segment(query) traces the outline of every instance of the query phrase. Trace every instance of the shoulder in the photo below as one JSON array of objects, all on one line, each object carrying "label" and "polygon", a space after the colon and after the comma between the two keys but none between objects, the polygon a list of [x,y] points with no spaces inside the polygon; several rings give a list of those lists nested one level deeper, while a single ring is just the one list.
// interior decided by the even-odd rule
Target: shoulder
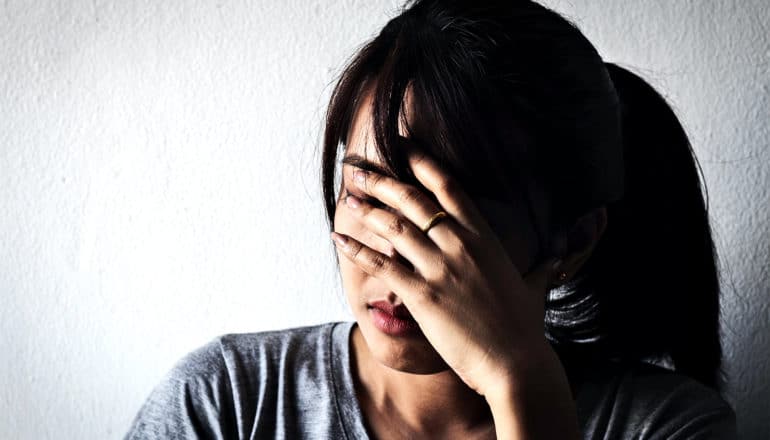
[{"label": "shoulder", "polygon": [[[127,435],[126,439],[155,438],[192,438],[196,437],[217,438],[238,437],[238,426],[243,426],[244,417],[253,417],[253,398],[277,388],[269,381],[282,381],[287,371],[297,371],[294,367],[298,364],[316,365],[314,359],[326,352],[332,329],[338,323],[328,323],[319,325],[261,332],[222,335],[182,357],[152,391],[137,415]],[[317,366],[315,370],[322,370],[323,366]]]},{"label": "shoulder", "polygon": [[259,371],[259,367],[267,367],[276,362],[284,363],[288,359],[301,362],[303,358],[327,350],[331,332],[336,323],[326,323],[319,325],[250,333],[225,334],[217,337],[208,343],[186,355],[178,361],[167,375],[167,381],[180,382],[191,384],[202,380],[213,384],[225,380],[230,380],[229,375],[242,373],[242,370]]},{"label": "shoulder", "polygon": [[335,326],[341,323],[332,322],[318,325],[291,328],[253,333],[227,334],[217,338],[222,354],[225,358],[229,356],[252,356],[256,354],[266,356],[270,358],[288,356],[327,349],[330,342],[331,334]]},{"label": "shoulder", "polygon": [[717,391],[702,384],[689,377],[658,366],[642,363],[627,365],[609,363],[588,378],[578,394],[578,406],[582,409],[587,432],[604,433],[611,438],[659,438],[676,439],[735,438],[735,414],[730,406]]}]

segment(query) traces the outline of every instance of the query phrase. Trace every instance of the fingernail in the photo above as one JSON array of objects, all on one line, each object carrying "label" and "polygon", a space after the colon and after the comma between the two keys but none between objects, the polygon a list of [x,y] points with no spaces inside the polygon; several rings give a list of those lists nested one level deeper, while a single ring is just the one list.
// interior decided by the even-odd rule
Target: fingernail
[{"label": "fingernail", "polygon": [[345,199],[346,204],[350,207],[355,209],[359,207],[361,203],[360,204],[360,200],[356,197],[352,195],[348,195]]},{"label": "fingernail", "polygon": [[348,246],[347,241],[347,237],[345,237],[332,231],[331,236],[332,238],[337,245],[344,250],[347,250]]}]

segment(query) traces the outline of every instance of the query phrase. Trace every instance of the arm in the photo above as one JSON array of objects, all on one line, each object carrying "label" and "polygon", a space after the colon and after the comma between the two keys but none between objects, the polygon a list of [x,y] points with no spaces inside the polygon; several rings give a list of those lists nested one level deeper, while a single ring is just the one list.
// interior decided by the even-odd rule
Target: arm
[{"label": "arm", "polygon": [[501,386],[485,396],[493,416],[497,438],[506,440],[519,439],[549,439],[556,438],[568,440],[581,438],[577,417],[577,412],[566,375],[558,358],[549,345],[543,349],[543,353],[538,356],[529,355],[515,370],[517,374],[510,380],[501,379]]}]

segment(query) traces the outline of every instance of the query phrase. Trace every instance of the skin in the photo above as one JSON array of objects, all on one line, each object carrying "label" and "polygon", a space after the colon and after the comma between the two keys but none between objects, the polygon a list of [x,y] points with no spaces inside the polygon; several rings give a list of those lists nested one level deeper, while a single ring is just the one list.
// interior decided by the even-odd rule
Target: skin
[{"label": "skin", "polygon": [[[357,323],[350,338],[357,396],[370,433],[377,438],[579,438],[575,407],[566,373],[543,333],[545,296],[557,272],[575,273],[590,255],[606,226],[606,209],[600,208],[583,217],[573,230],[590,235],[577,240],[585,246],[570,250],[567,236],[556,238],[563,243],[564,255],[541,262],[532,261],[536,244],[534,230],[521,209],[470,199],[439,166],[415,147],[410,155],[410,165],[419,182],[434,194],[439,204],[415,188],[378,173],[365,172],[360,183],[354,178],[358,168],[345,164],[342,169],[342,189],[334,220],[335,232],[331,233],[338,250],[343,287]],[[402,337],[388,336],[374,327],[367,304],[379,300],[405,305],[421,328],[421,335]],[[347,144],[346,156],[356,154],[378,164],[371,131],[370,95],[366,95],[354,118]],[[424,234],[419,227],[434,213],[444,209],[449,215]],[[498,225],[512,225],[507,231],[492,227],[486,218],[507,219]],[[378,208],[362,199],[374,199],[386,205]],[[519,268],[531,268],[523,278]],[[408,93],[405,117],[409,121]],[[407,136],[402,124],[401,136]]]}]

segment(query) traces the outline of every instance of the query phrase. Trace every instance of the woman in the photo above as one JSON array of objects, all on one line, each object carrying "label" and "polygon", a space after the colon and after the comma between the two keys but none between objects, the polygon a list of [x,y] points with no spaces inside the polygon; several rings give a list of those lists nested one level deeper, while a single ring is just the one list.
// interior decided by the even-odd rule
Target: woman
[{"label": "woman", "polygon": [[[734,436],[734,413],[720,396],[719,288],[713,246],[694,156],[681,126],[663,99],[637,76],[604,60],[574,26],[552,11],[530,1],[415,0],[358,53],[339,79],[328,110],[322,166],[324,196],[345,291],[356,321],[260,333],[222,336],[184,358],[153,392],[137,416],[127,438],[725,438]],[[335,179],[341,154],[341,180]]]}]

